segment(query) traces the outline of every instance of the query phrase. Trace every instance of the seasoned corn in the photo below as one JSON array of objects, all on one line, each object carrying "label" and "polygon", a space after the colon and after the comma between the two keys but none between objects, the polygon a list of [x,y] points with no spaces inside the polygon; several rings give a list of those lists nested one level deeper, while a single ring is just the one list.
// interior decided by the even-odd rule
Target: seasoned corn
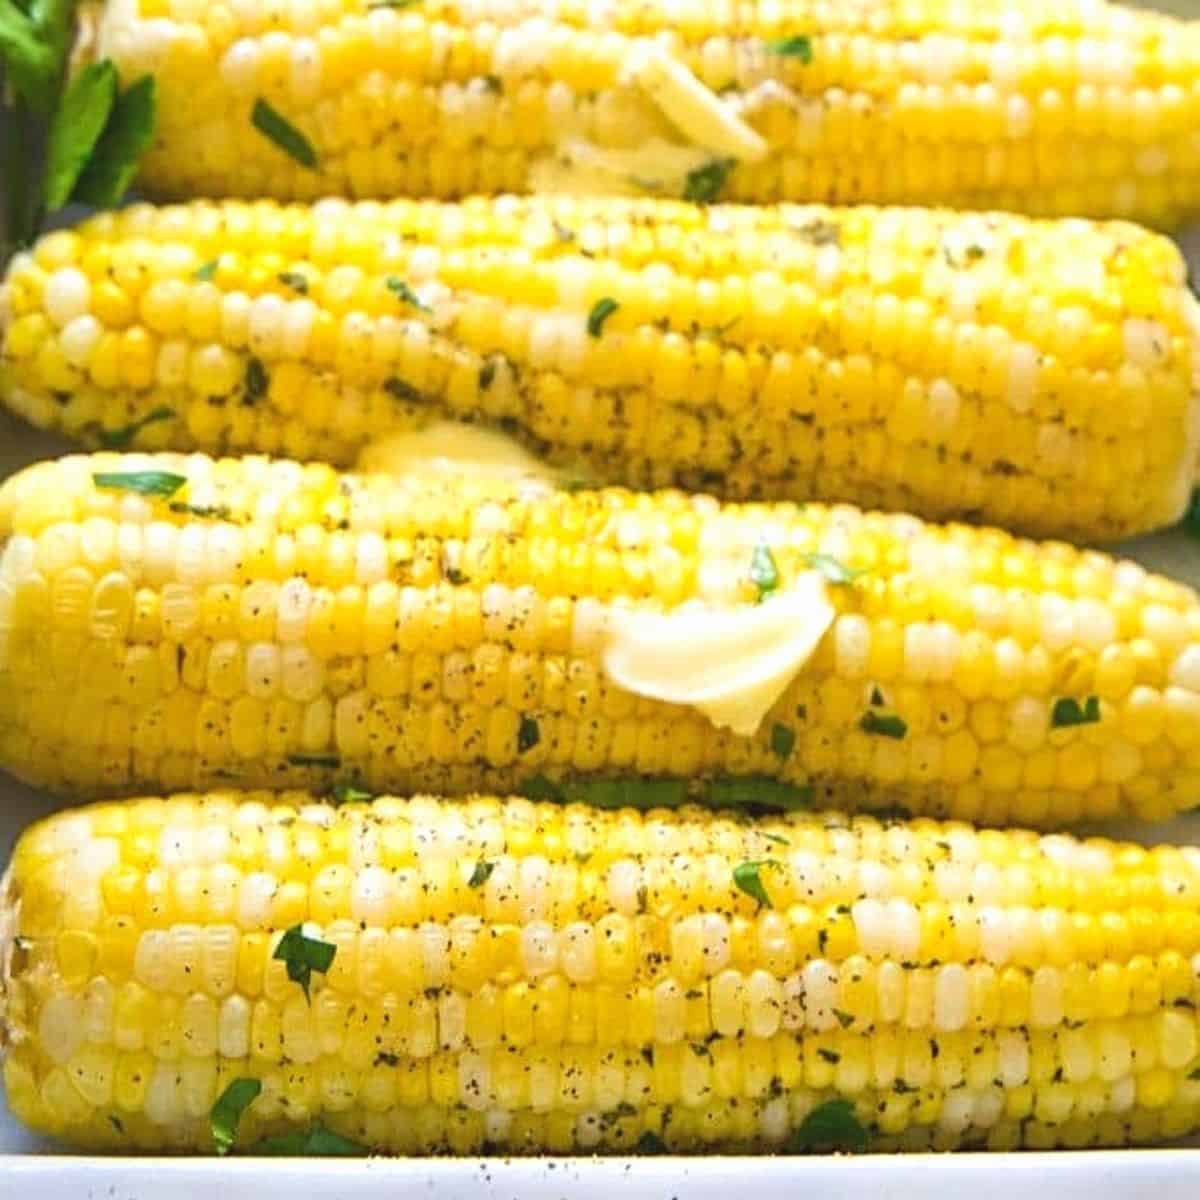
[{"label": "seasoned corn", "polygon": [[[632,777],[702,781],[748,776],[786,782],[835,807],[892,807],[983,822],[1049,826],[1110,816],[1167,817],[1200,799],[1200,605],[1193,590],[1093,551],[1022,541],[996,530],[926,525],[910,517],[817,506],[729,506],[679,493],[561,492],[540,480],[339,475],[332,467],[256,459],[100,454],[39,464],[0,485],[0,765],[62,793],[117,794],[135,789],[348,784],[444,794]],[[723,674],[725,697],[756,696],[765,663],[779,683],[760,711],[717,721],[698,695],[685,697],[689,657]],[[786,658],[792,632],[813,640]]]},{"label": "seasoned corn", "polygon": [[[698,0],[617,0],[608,4],[435,0],[410,5],[334,0],[320,4],[203,4],[193,0],[115,0],[91,5],[97,29],[79,58],[110,56],[127,79],[156,76],[161,110],[160,132],[144,166],[144,184],[165,196],[384,197],[530,190],[542,187],[648,189],[675,196],[698,191],[743,201],[924,203],[1069,215],[1120,216],[1171,225],[1200,210],[1200,25],[1090,0],[910,0],[905,4],[855,0],[722,4]],[[275,121],[254,120],[266,104]]]},{"label": "seasoned corn", "polygon": [[558,465],[637,488],[676,485],[739,498],[820,499],[994,523],[1031,533],[1091,541],[1119,538],[1175,521],[1188,502],[1197,450],[1197,321],[1181,255],[1171,242],[1128,226],[913,211],[701,208],[671,202],[551,199],[278,207],[270,203],[126,210],[50,236],[15,262],[0,292],[0,397],[35,423],[108,446],[265,452],[351,464],[360,449],[383,435],[435,418],[467,419],[507,429]]},{"label": "seasoned corn", "polygon": [[[694,808],[644,814],[475,797],[460,803],[383,798],[336,808],[298,794],[213,794],[102,805],[47,818],[19,842],[0,902],[1,1022],[10,1042],[4,1074],[11,1109],[30,1126],[76,1147],[211,1150],[210,1109],[235,1079],[262,1085],[237,1129],[240,1146],[317,1121],[366,1148],[390,1153],[627,1150],[649,1143],[675,1149],[786,1149],[809,1111],[833,1098],[849,1100],[876,1149],[1066,1147],[1128,1144],[1176,1137],[1200,1127],[1196,1004],[1200,1002],[1200,852],[1190,847],[1144,848],[1103,841],[820,814],[748,822]],[[326,953],[304,988],[289,975],[282,933],[297,927]]]}]

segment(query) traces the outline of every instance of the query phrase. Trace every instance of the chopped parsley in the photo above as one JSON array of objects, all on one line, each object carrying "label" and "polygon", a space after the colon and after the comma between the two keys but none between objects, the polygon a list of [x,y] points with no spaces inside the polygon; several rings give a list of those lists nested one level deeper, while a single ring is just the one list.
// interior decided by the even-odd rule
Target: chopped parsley
[{"label": "chopped parsley", "polygon": [[360,788],[355,785],[343,783],[335,785],[331,790],[330,797],[335,805],[359,802],[365,803],[374,800],[374,793]]},{"label": "chopped parsley", "polygon": [[256,1078],[241,1077],[234,1080],[228,1085],[214,1104],[210,1112],[210,1122],[211,1132],[217,1155],[227,1155],[234,1145],[241,1117],[249,1106],[262,1093],[262,1083]]},{"label": "chopped parsley", "polygon": [[301,985],[306,998],[310,998],[311,975],[314,970],[323,974],[328,971],[334,960],[337,949],[336,945],[305,936],[301,925],[297,924],[288,929],[281,938],[272,956],[274,960],[285,962],[289,980]]},{"label": "chopped parsley", "polygon": [[1100,702],[1098,696],[1093,695],[1087,697],[1081,706],[1078,700],[1070,697],[1063,697],[1056,700],[1052,708],[1051,725],[1055,728],[1063,728],[1098,723],[1101,719]]},{"label": "chopped parsley", "polygon": [[784,57],[796,58],[804,65],[809,65],[813,60],[813,48],[811,38],[805,35],[797,35],[766,43],[772,53]]},{"label": "chopped parsley", "polygon": [[424,312],[432,312],[431,308],[423,302],[414,290],[403,280],[394,276],[389,276],[386,281],[386,288],[400,300]]},{"label": "chopped parsley", "polygon": [[247,1149],[246,1154],[253,1156],[353,1157],[366,1157],[370,1152],[368,1148],[330,1130],[319,1121],[315,1121],[308,1129],[263,1139]]},{"label": "chopped parsley", "polygon": [[770,742],[772,752],[779,758],[784,759],[788,758],[794,750],[796,739],[795,732],[788,726],[775,722],[772,727]]},{"label": "chopped parsley", "polygon": [[668,1152],[665,1142],[656,1134],[648,1130],[641,1134],[635,1146],[635,1152],[640,1155],[654,1156],[659,1155],[664,1155]]},{"label": "chopped parsley", "polygon": [[869,1146],[869,1132],[859,1119],[852,1102],[844,1098],[837,1098],[825,1102],[810,1111],[795,1131],[788,1145],[789,1152],[796,1153],[817,1150],[863,1153]]},{"label": "chopped parsley", "polygon": [[728,158],[714,160],[701,167],[695,169],[687,173],[683,197],[685,201],[701,204],[713,203],[720,198],[730,172],[736,164],[736,160]]},{"label": "chopped parsley", "polygon": [[905,738],[907,731],[907,725],[899,716],[892,714],[883,714],[870,710],[863,714],[859,724],[861,729],[867,733],[886,737],[898,740]]},{"label": "chopped parsley", "polygon": [[175,410],[166,406],[160,406],[141,418],[115,430],[101,431],[98,435],[98,443],[105,450],[123,450],[128,448],[139,434],[151,425],[176,418]]},{"label": "chopped parsley", "polygon": [[263,363],[259,358],[252,356],[248,361],[244,377],[243,388],[243,403],[251,406],[266,395],[269,385],[269,376]]},{"label": "chopped parsley", "polygon": [[807,809],[811,803],[815,793],[811,787],[786,784],[770,778],[754,776],[723,776],[709,780],[707,802],[715,808],[745,808],[752,811],[786,812]]},{"label": "chopped parsley", "polygon": [[187,477],[169,472],[157,471],[144,471],[124,473],[97,473],[92,476],[94,485],[98,488],[108,490],[123,490],[150,497],[167,498],[173,496],[188,483]]},{"label": "chopped parsley", "polygon": [[212,281],[219,267],[219,259],[213,259],[203,264],[193,272],[192,277],[195,281],[204,282]]},{"label": "chopped parsley", "polygon": [[303,295],[308,295],[309,282],[306,276],[298,272],[283,272],[277,276],[280,283],[291,290]]},{"label": "chopped parsley", "polygon": [[764,543],[758,543],[752,554],[749,573],[750,579],[758,591],[758,599],[760,603],[769,595],[778,589],[780,582],[778,569],[772,550]]},{"label": "chopped parsley", "polygon": [[496,863],[480,859],[476,864],[468,882],[470,888],[478,888],[484,885],[494,872]]},{"label": "chopped parsley", "polygon": [[781,835],[763,831],[759,831],[759,836],[772,843],[787,846],[791,844],[788,838]]},{"label": "chopped parsley", "polygon": [[589,314],[587,320],[587,332],[593,338],[601,338],[604,324],[620,306],[616,300],[610,297],[604,297],[596,302]]},{"label": "chopped parsley", "polygon": [[537,721],[531,717],[523,716],[520,721],[517,737],[518,752],[523,754],[537,746],[541,739],[540,727]]},{"label": "chopped parsley", "polygon": [[829,583],[842,586],[851,585],[859,578],[868,572],[864,569],[850,569],[836,557],[822,553],[807,553],[801,556],[803,561],[809,566],[821,572]]},{"label": "chopped parsley", "polygon": [[417,403],[423,403],[426,399],[420,391],[405,381],[396,377],[389,377],[383,385],[383,390],[394,399],[404,402]]},{"label": "chopped parsley", "polygon": [[287,756],[288,765],[299,767],[310,767],[335,769],[341,766],[340,756],[324,754],[294,753]]},{"label": "chopped parsley", "polygon": [[285,154],[304,167],[314,170],[320,165],[317,154],[309,139],[265,100],[258,98],[251,113],[251,124]]},{"label": "chopped parsley", "polygon": [[760,876],[760,869],[766,866],[780,866],[777,860],[767,859],[768,860],[746,861],[735,867],[732,874],[733,882],[738,889],[756,901],[760,908],[771,908],[773,905]]},{"label": "chopped parsley", "polygon": [[838,246],[841,241],[841,228],[837,223],[821,218],[816,218],[793,230],[799,236],[813,245],[819,247],[831,245]]}]

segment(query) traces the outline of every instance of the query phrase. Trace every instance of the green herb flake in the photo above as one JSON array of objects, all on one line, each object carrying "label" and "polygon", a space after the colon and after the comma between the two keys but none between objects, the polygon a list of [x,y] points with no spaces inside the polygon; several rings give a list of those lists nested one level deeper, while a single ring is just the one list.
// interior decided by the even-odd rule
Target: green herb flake
[{"label": "green herb flake", "polygon": [[749,574],[751,583],[757,588],[758,594],[757,598],[760,603],[769,595],[778,590],[780,583],[778,568],[772,550],[764,543],[759,543],[754,549],[751,559]]},{"label": "green herb flake", "polygon": [[311,974],[314,970],[323,974],[328,971],[334,960],[337,949],[336,945],[306,936],[299,923],[288,929],[281,938],[272,956],[274,960],[285,962],[289,980],[299,984],[303,989],[306,999],[310,999]]},{"label": "green herb flake", "polygon": [[517,740],[518,753],[524,754],[538,745],[541,739],[540,727],[537,721],[530,717],[522,716],[518,729]]},{"label": "green herb flake", "polygon": [[869,1132],[859,1119],[852,1102],[844,1098],[836,1098],[825,1102],[810,1111],[796,1130],[789,1145],[789,1150],[795,1154],[815,1150],[830,1150],[862,1154],[869,1146]]},{"label": "green herb flake", "polygon": [[187,477],[168,472],[158,471],[143,471],[124,473],[97,473],[92,476],[94,485],[99,489],[128,491],[149,497],[166,498],[173,496],[188,483]]},{"label": "green herb flake", "polygon": [[400,300],[424,312],[432,312],[431,307],[422,302],[420,298],[412,288],[403,280],[394,276],[389,276],[385,282],[387,289]]},{"label": "green herb flake", "polygon": [[817,1050],[818,1056],[831,1065],[837,1065],[841,1060],[841,1054],[833,1050],[822,1047]]},{"label": "green herb flake", "polygon": [[367,6],[369,11],[388,9],[393,10],[400,10],[408,8],[420,2],[420,0],[373,0]]},{"label": "green herb flake", "polygon": [[302,295],[307,295],[309,290],[309,282],[306,276],[298,272],[283,272],[278,275],[278,281],[286,287],[295,292]]},{"label": "green herb flake", "polygon": [[102,134],[72,191],[71,201],[101,208],[114,207],[122,201],[133,182],[141,158],[153,142],[157,121],[157,84],[153,76],[144,76],[117,97]]},{"label": "green herb flake", "polygon": [[489,390],[495,379],[497,368],[495,361],[489,360],[480,367],[478,375],[478,384],[481,391],[485,391]]},{"label": "green herb flake", "polygon": [[259,358],[252,356],[248,361],[244,375],[243,388],[243,404],[252,405],[256,403],[266,395],[269,387],[269,376],[263,363]]},{"label": "green herb flake", "polygon": [[772,752],[781,759],[787,759],[793,752],[796,741],[796,734],[789,726],[779,723],[774,723],[771,732],[770,743]]},{"label": "green herb flake", "polygon": [[854,1019],[853,1015],[843,1010],[836,1008],[831,1008],[832,1013],[843,1029],[847,1028],[853,1023]]},{"label": "green herb flake", "polygon": [[482,887],[492,875],[496,867],[496,863],[480,859],[476,864],[468,882],[468,887],[473,889]]},{"label": "green herb flake", "polygon": [[601,338],[604,324],[620,306],[616,300],[610,297],[606,297],[597,301],[590,311],[587,320],[587,332],[593,338]]},{"label": "green herb flake", "polygon": [[868,734],[878,735],[898,740],[903,739],[907,732],[907,725],[899,716],[892,714],[883,714],[868,710],[862,717],[859,723],[861,729]]},{"label": "green herb flake", "polygon": [[760,875],[761,868],[768,866],[781,866],[776,860],[744,861],[734,868],[732,876],[733,882],[737,888],[757,902],[760,908],[772,908],[773,906]]},{"label": "green herb flake", "polygon": [[687,174],[682,198],[686,201],[699,204],[708,204],[717,201],[720,197],[730,172],[736,164],[736,160],[728,158],[714,160],[703,166],[692,170]]},{"label": "green herb flake", "polygon": [[854,584],[859,578],[868,572],[864,569],[851,569],[835,557],[821,553],[802,554],[802,560],[807,565],[821,572],[827,581],[835,585],[846,586]]},{"label": "green herb flake", "polygon": [[1101,719],[1100,702],[1098,696],[1093,695],[1087,697],[1081,706],[1078,700],[1070,697],[1063,697],[1056,700],[1052,708],[1051,721],[1052,728],[1065,728],[1098,723]]},{"label": "green herb flake", "polygon": [[751,811],[774,812],[800,811],[809,808],[815,795],[812,787],[787,784],[771,778],[758,776],[721,776],[708,781],[707,802],[714,808],[743,808]]},{"label": "green herb flake", "polygon": [[209,282],[214,278],[219,266],[219,259],[213,259],[203,264],[194,271],[192,275],[193,280],[201,282]]},{"label": "green herb flake", "polygon": [[410,384],[396,377],[391,377],[385,381],[383,388],[386,393],[398,401],[412,403],[425,403],[425,398],[422,393]]},{"label": "green herb flake", "polygon": [[366,1157],[370,1152],[368,1148],[330,1130],[317,1120],[307,1129],[262,1140],[247,1149],[246,1153],[251,1156],[312,1157]]},{"label": "green herb flake", "polygon": [[210,1124],[213,1141],[218,1155],[227,1155],[235,1144],[238,1125],[244,1112],[262,1092],[262,1084],[258,1079],[243,1077],[234,1080],[228,1085],[214,1104],[210,1112]]},{"label": "green herb flake", "polygon": [[160,406],[141,418],[115,430],[106,431],[102,430],[98,435],[98,443],[104,450],[124,450],[129,448],[137,436],[145,429],[152,425],[175,418],[176,414],[170,407]]},{"label": "green herb flake", "polygon": [[320,165],[317,154],[309,139],[265,100],[259,97],[254,106],[251,116],[252,125],[285,154],[304,167],[314,170]]},{"label": "green herb flake", "polygon": [[768,49],[774,54],[784,57],[795,58],[805,65],[810,65],[813,60],[813,47],[811,37],[804,35],[798,35],[767,42]]},{"label": "green herb flake", "polygon": [[109,1123],[118,1134],[124,1136],[125,1132],[125,1128],[123,1122],[120,1117],[115,1114],[109,1114],[108,1119]]},{"label": "green herb flake", "polygon": [[341,759],[338,755],[310,753],[295,753],[287,756],[288,765],[299,767],[309,767],[329,769],[335,769],[341,767]]},{"label": "green herb flake", "polygon": [[660,1136],[648,1130],[640,1135],[634,1149],[637,1154],[648,1156],[660,1156],[668,1153],[667,1147]]},{"label": "green herb flake", "polygon": [[543,775],[539,774],[526,779],[518,788],[519,794],[531,800],[563,803],[566,798],[562,786]]},{"label": "green herb flake", "polygon": [[781,835],[768,832],[759,831],[759,835],[765,840],[774,844],[789,846],[791,845],[789,839]]},{"label": "green herb flake", "polygon": [[331,790],[330,797],[333,803],[337,806],[349,803],[368,803],[374,799],[374,793],[352,784],[343,783],[335,785]]},{"label": "green herb flake", "polygon": [[58,105],[51,125],[46,151],[43,200],[45,210],[52,213],[65,207],[99,143],[116,101],[117,91],[117,71],[110,60],[87,65],[69,84]]}]

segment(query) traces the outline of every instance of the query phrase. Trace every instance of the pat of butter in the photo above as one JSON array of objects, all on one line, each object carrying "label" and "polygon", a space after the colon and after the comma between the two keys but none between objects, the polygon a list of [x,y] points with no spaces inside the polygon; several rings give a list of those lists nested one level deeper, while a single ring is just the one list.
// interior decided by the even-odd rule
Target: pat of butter
[{"label": "pat of butter", "polygon": [[537,191],[570,194],[644,195],[648,192],[675,195],[682,194],[688,174],[712,161],[711,153],[702,148],[675,144],[659,138],[651,138],[639,146],[624,149],[602,147],[588,141],[573,140],[563,145],[558,153],[539,160],[531,167],[531,184]]},{"label": "pat of butter", "polygon": [[827,595],[827,584],[820,572],[806,572],[789,587],[759,605],[726,611],[691,607],[664,614],[612,609],[607,615],[605,643],[602,658],[604,670],[617,686],[640,696],[698,709],[718,727],[727,727],[740,736],[754,736],[774,704],[812,656],[837,614]]},{"label": "pat of butter", "polygon": [[505,480],[516,482],[534,480],[557,486],[559,473],[529,452],[514,439],[504,434],[472,424],[442,421],[417,429],[389,435],[365,446],[359,456],[356,467],[359,472],[431,479],[468,476]]}]

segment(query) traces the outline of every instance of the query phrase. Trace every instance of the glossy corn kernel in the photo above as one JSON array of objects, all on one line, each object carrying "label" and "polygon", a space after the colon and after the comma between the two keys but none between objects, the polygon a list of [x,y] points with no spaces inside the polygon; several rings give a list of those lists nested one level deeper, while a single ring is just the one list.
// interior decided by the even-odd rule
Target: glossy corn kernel
[{"label": "glossy corn kernel", "polygon": [[[280,460],[101,454],[41,463],[0,485],[0,765],[63,793],[110,794],[136,789],[352,784],[443,793],[519,790],[548,780],[677,779],[699,790],[740,775],[786,782],[840,807],[890,807],[977,821],[1047,826],[1124,815],[1157,820],[1194,805],[1200,795],[1200,604],[1191,589],[1102,554],[986,530],[823,506],[733,506],[676,492],[562,491],[537,478],[358,475]],[[706,707],[678,655],[665,666],[647,649],[640,673],[622,665],[628,629],[648,619],[663,639],[721,669],[725,695],[747,701],[736,713]],[[759,692],[764,665],[809,629],[813,640],[780,667],[775,698]]]},{"label": "glossy corn kernel", "polygon": [[[475,797],[459,802],[386,798],[334,807],[299,793],[212,793],[90,807],[46,819],[19,842],[0,901],[0,1041],[9,1040],[5,1077],[10,1106],[31,1127],[80,1147],[209,1150],[211,1105],[234,1078],[258,1079],[263,1089],[240,1123],[240,1144],[316,1120],[371,1149],[390,1153],[630,1150],[651,1140],[672,1149],[782,1149],[814,1105],[845,1097],[878,1149],[1115,1145],[1180,1135],[1200,1125],[1197,1031],[1200,859],[1191,847],[1141,848],[1103,841],[816,813],[753,821],[691,807],[638,813]],[[278,957],[283,932],[299,922],[305,937],[336,948],[303,992]],[[736,881],[755,863],[758,898]]]},{"label": "glossy corn kernel", "polygon": [[[143,169],[148,188],[167,196],[453,196],[544,187],[650,189],[679,197],[689,186],[689,169],[737,200],[913,203],[1178,222],[1200,208],[1200,28],[1194,23],[1084,0],[974,0],[970,3],[849,4],[807,0],[772,6],[625,0],[603,6],[427,0],[412,6],[345,0],[282,8],[172,0],[113,0],[101,4],[92,54],[112,57],[123,77],[157,76],[161,128]],[[300,133],[312,153],[282,150],[250,118],[263,101]]]},{"label": "glossy corn kernel", "polygon": [[105,446],[265,452],[351,464],[364,445],[431,419],[465,419],[508,430],[555,464],[603,482],[642,487],[676,485],[737,498],[832,500],[1097,542],[1173,523],[1188,502],[1196,453],[1197,312],[1179,251],[1167,240],[1127,226],[920,211],[702,208],[664,201],[558,198],[282,207],[268,203],[129,209],[50,236],[14,263],[0,291],[0,397],[35,423]]}]

